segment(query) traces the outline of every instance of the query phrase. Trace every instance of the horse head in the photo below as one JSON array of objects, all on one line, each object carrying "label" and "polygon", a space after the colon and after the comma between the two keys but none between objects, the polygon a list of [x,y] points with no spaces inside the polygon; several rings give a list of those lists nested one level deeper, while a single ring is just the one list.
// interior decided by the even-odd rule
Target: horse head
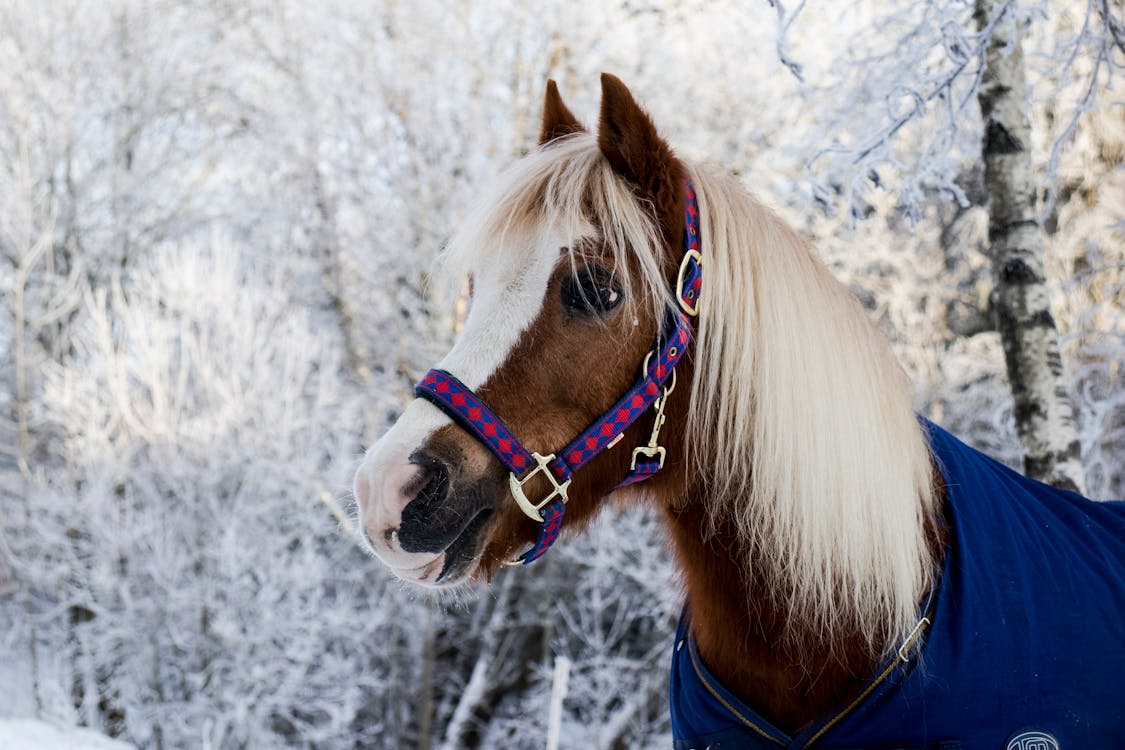
[{"label": "horse head", "polygon": [[[602,75],[603,96],[596,135],[588,133],[562,101],[554,82],[548,82],[538,149],[511,168],[451,240],[443,264],[471,278],[471,307],[456,341],[391,429],[370,448],[354,479],[363,543],[402,579],[427,586],[444,586],[490,575],[525,546],[551,542],[565,510],[568,528],[581,528],[621,483],[647,479],[647,489],[683,479],[683,451],[674,436],[682,434],[683,396],[673,393],[674,377],[690,378],[686,359],[675,376],[672,368],[684,357],[694,302],[676,303],[672,290],[687,275],[698,279],[698,254],[685,270],[681,238],[685,231],[685,170],[624,85],[612,75]],[[658,445],[655,438],[666,418],[673,423],[664,433],[674,444]],[[575,438],[594,430],[577,448]]]}]

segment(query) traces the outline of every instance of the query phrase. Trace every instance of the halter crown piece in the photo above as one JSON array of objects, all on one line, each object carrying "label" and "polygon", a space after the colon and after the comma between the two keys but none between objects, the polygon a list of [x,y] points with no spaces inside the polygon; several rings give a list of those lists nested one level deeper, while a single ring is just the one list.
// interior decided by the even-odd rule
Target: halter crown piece
[{"label": "halter crown piece", "polygon": [[[617,488],[639,482],[657,473],[664,465],[665,449],[658,444],[667,398],[675,386],[675,366],[683,356],[691,339],[691,318],[697,316],[702,276],[698,204],[693,185],[685,180],[685,226],[682,258],[676,282],[676,307],[669,308],[653,350],[645,357],[641,377],[611,408],[558,453],[544,454],[527,451],[501,419],[457,377],[441,369],[431,369],[415,388],[415,395],[433,403],[486,446],[509,471],[509,485],[513,497],[525,514],[541,525],[535,544],[512,563],[529,564],[544,554],[558,537],[566,507],[568,488],[573,474],[615,443],[651,406],[655,412],[652,432],[648,444],[634,448],[630,469]],[[524,485],[540,473],[550,482],[551,492],[535,502],[524,493]]]}]

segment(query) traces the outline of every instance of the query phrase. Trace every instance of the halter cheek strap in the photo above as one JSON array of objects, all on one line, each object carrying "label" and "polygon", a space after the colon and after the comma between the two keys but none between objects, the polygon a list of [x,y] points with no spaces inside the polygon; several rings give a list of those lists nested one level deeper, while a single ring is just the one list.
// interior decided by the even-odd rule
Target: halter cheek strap
[{"label": "halter cheek strap", "polygon": [[[513,497],[525,514],[541,525],[535,544],[515,562],[529,564],[546,552],[556,540],[565,514],[568,488],[573,474],[615,443],[650,407],[655,409],[653,428],[648,444],[634,448],[630,469],[618,487],[644,481],[664,466],[665,450],[658,442],[666,401],[675,386],[675,367],[685,353],[691,339],[691,317],[697,316],[701,277],[701,262],[698,205],[693,186],[685,181],[685,216],[684,253],[676,283],[677,308],[669,308],[654,350],[646,357],[641,378],[604,414],[555,455],[529,452],[494,412],[475,393],[453,375],[441,369],[431,369],[415,388],[415,395],[433,403],[486,446],[509,471],[509,486]],[[524,492],[524,485],[541,473],[551,485],[551,492],[537,501],[530,500]]]}]

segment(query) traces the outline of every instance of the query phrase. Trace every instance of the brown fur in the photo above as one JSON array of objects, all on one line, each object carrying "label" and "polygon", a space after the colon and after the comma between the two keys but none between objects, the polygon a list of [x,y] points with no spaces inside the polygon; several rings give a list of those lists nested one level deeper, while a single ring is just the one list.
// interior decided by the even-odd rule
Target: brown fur
[{"label": "brown fur", "polygon": [[760,580],[746,579],[739,561],[733,559],[735,533],[733,529],[719,529],[712,537],[704,538],[703,529],[706,522],[702,498],[697,496],[671,511],[665,503],[665,515],[686,587],[693,632],[702,658],[717,679],[776,726],[791,734],[843,703],[845,699],[858,693],[865,679],[871,674],[875,660],[858,634],[842,646],[836,644],[832,658],[813,649],[790,651],[781,644],[792,643],[778,593],[767,589]]}]

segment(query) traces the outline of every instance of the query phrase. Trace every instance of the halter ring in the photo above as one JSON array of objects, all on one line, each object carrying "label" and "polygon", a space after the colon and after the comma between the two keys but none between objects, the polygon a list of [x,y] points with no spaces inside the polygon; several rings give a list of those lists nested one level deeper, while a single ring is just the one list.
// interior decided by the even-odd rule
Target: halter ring
[{"label": "halter ring", "polygon": [[[538,523],[543,523],[544,519],[540,510],[551,502],[556,496],[561,498],[565,504],[568,500],[567,492],[570,482],[570,478],[560,484],[547,465],[556,458],[555,454],[542,455],[533,451],[531,455],[538,465],[520,479],[513,473],[509,474],[510,491],[522,511],[530,518]],[[552,484],[552,491],[537,504],[530,501],[524,491],[522,486],[538,473],[543,473]]]},{"label": "halter ring", "polygon": [[[672,368],[671,377],[671,384],[663,387],[663,398],[667,398],[674,390],[677,382],[676,377],[676,370]],[[642,370],[643,377],[647,378],[651,359],[656,352],[654,351],[649,351],[643,361]]]},{"label": "halter ring", "polygon": [[695,291],[687,292],[691,297],[684,297],[685,291],[684,286],[693,262],[696,267],[702,267],[702,257],[700,252],[696,250],[688,250],[682,258],[678,273],[676,285],[676,299],[682,311],[693,318],[699,315],[699,300],[695,298]]}]

